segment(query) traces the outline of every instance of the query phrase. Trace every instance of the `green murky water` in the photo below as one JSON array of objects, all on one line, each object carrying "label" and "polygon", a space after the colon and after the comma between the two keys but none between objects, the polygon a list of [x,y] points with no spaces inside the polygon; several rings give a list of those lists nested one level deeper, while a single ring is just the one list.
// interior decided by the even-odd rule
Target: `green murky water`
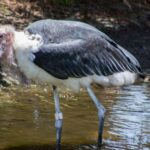
[{"label": "green murky water", "polygon": [[[47,86],[46,88],[33,86],[31,87],[13,87],[5,89],[1,89],[0,94],[0,150],[51,150],[55,149],[54,108],[53,98],[50,90]],[[104,137],[102,150],[121,150],[125,149],[150,150],[150,84],[141,84],[139,85],[133,85],[120,88],[108,88],[104,89],[100,88],[95,88],[95,93],[107,109],[105,120]],[[77,94],[73,94],[69,92],[61,92],[60,95],[61,106],[64,116],[64,120],[62,142],[62,150],[86,150],[88,149],[93,150],[98,148],[96,146],[97,138],[98,123],[97,118],[97,111],[93,103],[85,91],[82,91]]]}]

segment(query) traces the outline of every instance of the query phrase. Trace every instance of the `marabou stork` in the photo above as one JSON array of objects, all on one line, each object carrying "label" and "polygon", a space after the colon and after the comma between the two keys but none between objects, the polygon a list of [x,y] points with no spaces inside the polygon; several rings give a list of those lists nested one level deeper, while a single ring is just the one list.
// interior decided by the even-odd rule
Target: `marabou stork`
[{"label": "marabou stork", "polygon": [[120,86],[134,83],[138,76],[141,76],[142,73],[140,65],[136,58],[130,53],[122,47],[120,46],[105,34],[94,27],[85,23],[74,21],[54,20],[49,19],[37,21],[31,24],[23,31],[17,31],[11,26],[0,26],[0,60],[1,64],[4,68],[8,67],[17,66],[24,75],[29,79],[43,83],[47,83],[52,85],[53,89],[54,98],[55,104],[55,116],[56,138],[57,142],[56,149],[59,150],[60,148],[62,127],[63,115],[60,109],[59,99],[58,94],[57,87],[66,87],[71,89],[74,91],[79,91],[81,87],[85,88],[87,92],[95,104],[98,110],[99,125],[98,138],[98,144],[101,145],[102,143],[102,136],[103,130],[105,109],[104,107],[97,98],[91,88],[91,83],[95,83],[104,86]]}]

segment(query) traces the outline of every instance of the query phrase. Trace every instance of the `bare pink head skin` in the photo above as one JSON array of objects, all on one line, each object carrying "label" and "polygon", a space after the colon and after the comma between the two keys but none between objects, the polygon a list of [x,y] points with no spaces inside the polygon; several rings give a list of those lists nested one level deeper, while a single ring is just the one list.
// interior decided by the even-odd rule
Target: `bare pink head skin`
[{"label": "bare pink head skin", "polygon": [[15,83],[19,81],[19,83],[26,84],[28,84],[29,81],[20,70],[16,62],[15,57],[13,45],[14,45],[15,32],[15,28],[10,25],[3,25],[5,26],[0,26],[0,64],[2,71],[2,73],[5,73],[5,76],[8,76],[14,79]]},{"label": "bare pink head skin", "polygon": [[13,65],[14,62],[13,47],[14,38],[15,30],[12,26],[8,25],[3,25],[5,26],[0,26],[0,62],[1,64],[5,63],[6,66],[6,64],[9,65]]}]

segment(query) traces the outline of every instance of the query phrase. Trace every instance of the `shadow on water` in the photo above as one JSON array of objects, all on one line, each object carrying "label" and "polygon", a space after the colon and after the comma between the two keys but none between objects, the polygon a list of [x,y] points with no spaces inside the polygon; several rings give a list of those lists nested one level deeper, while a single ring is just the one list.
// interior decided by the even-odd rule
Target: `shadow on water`
[{"label": "shadow on water", "polygon": [[[33,86],[31,87],[14,87],[5,89],[1,89],[0,96],[0,150],[51,150],[55,149],[55,139],[54,116],[54,103],[49,87],[39,87]],[[146,84],[142,84],[140,85],[136,85],[126,86],[122,88],[109,88],[103,89],[99,88],[95,88],[96,95],[100,98],[107,110],[105,118],[104,137],[104,144],[101,150],[140,149],[150,149],[150,85]],[[62,143],[62,150],[91,150],[97,149],[96,143],[97,139],[98,122],[97,119],[97,111],[95,107],[85,91],[78,94],[72,94],[68,91],[60,93],[61,108],[64,114],[64,121]]]}]

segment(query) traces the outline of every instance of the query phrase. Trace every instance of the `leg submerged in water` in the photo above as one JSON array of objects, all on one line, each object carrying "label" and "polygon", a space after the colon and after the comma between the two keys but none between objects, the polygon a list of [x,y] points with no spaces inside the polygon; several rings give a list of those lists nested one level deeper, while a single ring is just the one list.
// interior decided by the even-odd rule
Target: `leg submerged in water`
[{"label": "leg submerged in water", "polygon": [[99,125],[98,138],[98,146],[101,146],[102,144],[102,139],[103,131],[104,123],[104,119],[105,111],[106,111],[104,107],[99,100],[98,100],[93,91],[89,86],[87,89],[87,91],[88,93],[91,98],[95,104],[98,110]]},{"label": "leg submerged in water", "polygon": [[59,98],[58,93],[56,86],[53,86],[53,90],[55,105],[55,121],[56,135],[56,150],[60,150],[61,146],[61,135],[62,131],[63,119],[63,115],[61,111],[60,110]]}]

